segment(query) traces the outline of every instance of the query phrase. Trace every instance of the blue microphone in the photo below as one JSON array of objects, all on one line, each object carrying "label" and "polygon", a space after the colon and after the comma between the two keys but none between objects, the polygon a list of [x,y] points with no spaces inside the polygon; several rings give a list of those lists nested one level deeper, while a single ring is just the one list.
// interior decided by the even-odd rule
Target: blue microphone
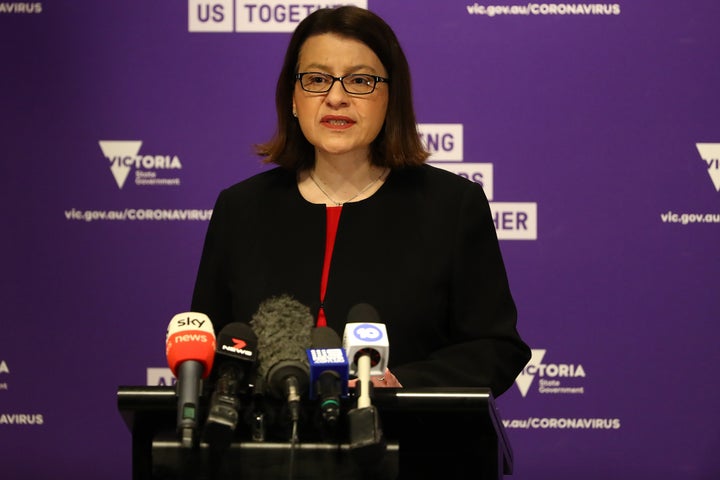
[{"label": "blue microphone", "polygon": [[311,342],[312,348],[307,349],[307,354],[310,370],[309,399],[319,399],[322,416],[325,422],[331,425],[336,424],[340,414],[340,397],[347,398],[348,394],[349,363],[339,335],[332,329],[328,327],[312,328],[311,335]]}]

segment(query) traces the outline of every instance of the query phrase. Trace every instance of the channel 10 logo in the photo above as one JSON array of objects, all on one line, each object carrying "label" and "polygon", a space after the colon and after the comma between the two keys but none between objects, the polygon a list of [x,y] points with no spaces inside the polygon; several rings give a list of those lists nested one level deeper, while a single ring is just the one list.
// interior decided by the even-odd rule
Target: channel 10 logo
[{"label": "channel 10 logo", "polygon": [[367,323],[356,326],[352,333],[356,336],[355,337],[363,341],[368,342],[377,342],[383,339],[383,333],[381,329],[376,326],[372,324]]}]

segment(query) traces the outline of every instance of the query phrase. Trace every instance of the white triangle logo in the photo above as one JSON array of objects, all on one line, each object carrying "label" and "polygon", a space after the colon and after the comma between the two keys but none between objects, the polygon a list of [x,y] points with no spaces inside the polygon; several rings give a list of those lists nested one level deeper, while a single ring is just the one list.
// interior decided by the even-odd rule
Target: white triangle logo
[{"label": "white triangle logo", "polygon": [[110,168],[113,175],[119,188],[122,189],[125,182],[129,174],[131,167],[123,160],[129,157],[134,159],[137,155],[142,144],[142,141],[101,141],[98,142],[104,155],[110,163]]},{"label": "white triangle logo", "polygon": [[701,157],[707,164],[709,174],[717,191],[720,192],[720,143],[696,143],[696,147]]},{"label": "white triangle logo", "polygon": [[[522,396],[525,397],[535,377],[534,372],[536,372],[538,366],[542,364],[542,361],[546,353],[546,349],[531,349],[531,358],[521,373],[516,378],[516,383]],[[533,374],[528,373],[531,370]]]}]

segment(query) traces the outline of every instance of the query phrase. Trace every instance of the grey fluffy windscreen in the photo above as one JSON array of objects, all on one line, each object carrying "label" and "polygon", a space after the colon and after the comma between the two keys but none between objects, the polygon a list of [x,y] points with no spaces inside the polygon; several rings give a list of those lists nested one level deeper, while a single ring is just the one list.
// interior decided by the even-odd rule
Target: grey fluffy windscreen
[{"label": "grey fluffy windscreen", "polygon": [[279,362],[286,360],[308,364],[306,349],[311,347],[311,331],[314,326],[314,318],[308,307],[288,295],[281,295],[264,301],[253,316],[250,323],[257,337],[258,364],[257,371],[259,379],[265,379],[269,370]]}]

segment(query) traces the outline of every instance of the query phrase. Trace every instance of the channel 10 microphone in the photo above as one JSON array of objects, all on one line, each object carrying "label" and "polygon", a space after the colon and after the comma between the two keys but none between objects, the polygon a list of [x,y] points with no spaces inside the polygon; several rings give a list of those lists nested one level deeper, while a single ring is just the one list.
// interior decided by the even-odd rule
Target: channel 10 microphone
[{"label": "channel 10 microphone", "polygon": [[190,447],[194,445],[198,424],[199,399],[202,379],[207,378],[213,366],[216,341],[212,323],[206,315],[198,312],[184,312],[174,316],[169,323],[166,336],[166,355],[169,367],[177,379],[176,386],[176,393],[178,397],[177,428],[181,436],[182,447]]},{"label": "channel 10 microphone", "polygon": [[371,403],[370,393],[371,385],[370,375],[384,375],[388,364],[389,342],[385,325],[378,322],[379,316],[376,310],[368,304],[358,304],[351,308],[343,337],[343,344],[350,360],[350,373],[356,375],[358,379],[356,386],[357,398],[357,407],[348,412],[350,450],[360,468],[368,468],[372,465],[377,465],[386,452],[386,444],[380,422],[379,413]]},{"label": "channel 10 microphone", "polygon": [[237,426],[240,413],[240,403],[239,394],[248,390],[250,377],[253,372],[257,357],[257,336],[248,324],[240,322],[233,322],[222,328],[217,336],[217,344],[215,354],[215,367],[217,374],[217,379],[210,403],[208,415],[204,431],[204,439],[209,445],[225,448],[230,444]]},{"label": "channel 10 microphone", "polygon": [[310,368],[310,377],[309,396],[311,400],[319,399],[322,417],[326,424],[331,427],[336,425],[340,414],[340,398],[348,396],[349,363],[339,335],[330,327],[312,328],[311,334],[312,348],[306,350]]},{"label": "channel 10 microphone", "polygon": [[352,307],[348,314],[348,322],[345,326],[343,337],[343,345],[346,350],[350,365],[350,375],[358,375],[358,359],[365,354],[370,357],[370,375],[384,375],[388,364],[389,352],[389,341],[385,325],[379,322],[379,315],[374,307],[365,303],[360,303]]}]

